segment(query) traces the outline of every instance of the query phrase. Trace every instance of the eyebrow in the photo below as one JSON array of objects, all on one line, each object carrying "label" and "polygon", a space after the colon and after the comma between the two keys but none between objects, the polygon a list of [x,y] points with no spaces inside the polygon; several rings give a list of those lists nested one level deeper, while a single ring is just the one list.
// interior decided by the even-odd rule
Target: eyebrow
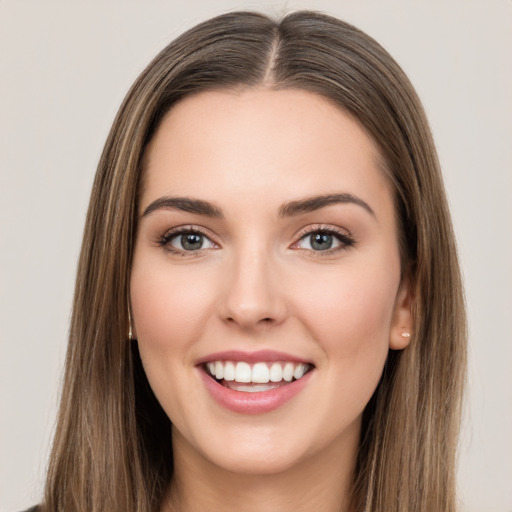
[{"label": "eyebrow", "polygon": [[169,197],[165,196],[155,200],[143,211],[142,218],[160,209],[172,209],[206,216],[216,218],[224,218],[222,211],[214,205],[206,201],[197,199],[193,199],[185,197]]},{"label": "eyebrow", "polygon": [[282,206],[279,211],[280,217],[294,216],[314,211],[335,204],[354,204],[363,208],[375,218],[375,214],[372,208],[364,201],[355,195],[347,193],[339,193],[337,194],[330,194],[314,196],[300,200],[290,202]]},{"label": "eyebrow", "polygon": [[[287,203],[280,207],[279,212],[279,217],[289,217],[315,211],[334,204],[354,204],[359,206],[375,217],[373,209],[364,201],[355,195],[347,193],[339,193],[314,196],[307,198]],[[172,209],[202,215],[209,217],[223,219],[224,215],[221,209],[208,201],[183,197],[170,197],[167,196],[156,199],[143,211],[142,218],[160,209]]]}]

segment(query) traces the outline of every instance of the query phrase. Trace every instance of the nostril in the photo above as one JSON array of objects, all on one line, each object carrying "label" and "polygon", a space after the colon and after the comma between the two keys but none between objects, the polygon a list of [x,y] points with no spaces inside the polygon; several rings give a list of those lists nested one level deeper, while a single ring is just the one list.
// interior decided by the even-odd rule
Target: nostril
[{"label": "nostril", "polygon": [[[266,318],[262,318],[258,321],[255,323],[263,324],[261,323],[267,324],[271,323],[274,321],[273,318],[269,317],[264,317]],[[225,319],[228,323],[238,323],[238,322],[234,317],[230,316]]]}]

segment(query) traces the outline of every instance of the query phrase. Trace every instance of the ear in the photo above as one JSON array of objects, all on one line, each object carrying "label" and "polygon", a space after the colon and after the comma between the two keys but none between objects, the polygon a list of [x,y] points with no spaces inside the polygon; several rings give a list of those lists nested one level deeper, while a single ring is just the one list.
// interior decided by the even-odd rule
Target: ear
[{"label": "ear", "polygon": [[389,343],[390,349],[397,350],[401,350],[405,348],[409,345],[413,334],[412,329],[413,325],[412,310],[413,297],[411,284],[409,279],[404,278],[401,284],[397,295],[393,317],[390,330],[390,339]]}]

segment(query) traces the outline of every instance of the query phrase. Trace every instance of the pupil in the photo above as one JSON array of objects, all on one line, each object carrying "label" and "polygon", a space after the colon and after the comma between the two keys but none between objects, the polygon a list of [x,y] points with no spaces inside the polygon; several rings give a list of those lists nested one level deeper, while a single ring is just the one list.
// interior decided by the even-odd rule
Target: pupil
[{"label": "pupil", "polygon": [[194,233],[190,233],[188,234],[183,234],[181,237],[181,241],[182,247],[186,250],[196,250],[201,248],[203,239],[202,235]]},{"label": "pupil", "polygon": [[327,250],[332,247],[333,239],[332,235],[324,233],[318,233],[311,236],[310,240],[311,244],[311,247],[316,250]]}]

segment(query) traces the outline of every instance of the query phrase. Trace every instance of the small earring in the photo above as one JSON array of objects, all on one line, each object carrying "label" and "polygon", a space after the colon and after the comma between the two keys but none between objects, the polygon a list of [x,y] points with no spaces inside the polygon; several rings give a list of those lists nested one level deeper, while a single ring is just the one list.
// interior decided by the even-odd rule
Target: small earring
[{"label": "small earring", "polygon": [[128,338],[130,342],[134,340],[133,332],[132,327],[131,316],[129,308],[128,310],[128,317],[129,327]]},{"label": "small earring", "polygon": [[404,338],[410,338],[411,336],[412,335],[408,332],[401,332],[400,335]]}]

